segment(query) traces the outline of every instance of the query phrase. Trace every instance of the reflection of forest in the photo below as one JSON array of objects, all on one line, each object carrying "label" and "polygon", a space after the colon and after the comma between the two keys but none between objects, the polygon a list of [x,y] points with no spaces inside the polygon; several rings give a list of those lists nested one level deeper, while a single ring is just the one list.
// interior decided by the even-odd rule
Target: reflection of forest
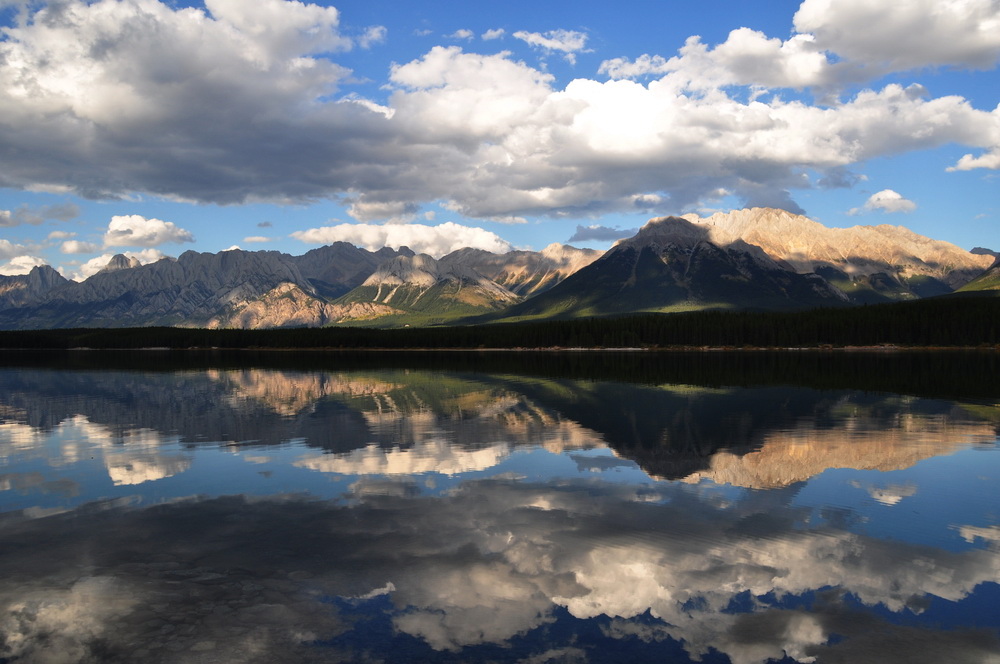
[{"label": "reflection of forest", "polygon": [[892,469],[908,467],[920,459],[948,453],[965,444],[996,441],[997,408],[983,404],[961,407],[950,401],[851,391],[781,386],[736,388],[663,385],[505,375],[396,370],[321,372],[244,369],[170,372],[0,370],[0,412],[6,423],[44,432],[73,423],[86,428],[88,437],[110,441],[106,456],[117,483],[133,483],[173,474],[188,467],[183,457],[157,459],[156,448],[160,438],[178,443],[268,445],[296,439],[324,453],[302,462],[307,467],[331,472],[399,474],[430,471],[436,460],[453,472],[490,467],[517,445],[541,445],[552,451],[608,445],[655,477],[696,481],[702,478],[756,488],[782,487],[833,467]]}]

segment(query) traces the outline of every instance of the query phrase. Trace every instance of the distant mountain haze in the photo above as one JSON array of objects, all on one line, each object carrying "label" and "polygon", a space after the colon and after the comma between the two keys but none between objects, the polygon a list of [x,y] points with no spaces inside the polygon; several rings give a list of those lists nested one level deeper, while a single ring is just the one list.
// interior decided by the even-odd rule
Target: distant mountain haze
[{"label": "distant mountain haze", "polygon": [[273,251],[189,252],[146,265],[118,254],[99,272],[81,283],[70,281],[48,266],[35,267],[26,275],[0,277],[0,329],[35,329],[81,327],[174,326],[252,328],[337,325],[390,326],[439,324],[467,320],[510,320],[707,309],[782,310],[911,299],[965,291],[1000,289],[1000,277],[994,252],[972,251],[919,235],[903,227],[883,225],[836,229],[782,210],[755,207],[701,218],[693,215],[652,219],[636,234],[605,252],[554,244],[540,251],[513,251],[501,254],[466,247],[438,259],[403,248],[369,251],[341,241],[295,256]]}]

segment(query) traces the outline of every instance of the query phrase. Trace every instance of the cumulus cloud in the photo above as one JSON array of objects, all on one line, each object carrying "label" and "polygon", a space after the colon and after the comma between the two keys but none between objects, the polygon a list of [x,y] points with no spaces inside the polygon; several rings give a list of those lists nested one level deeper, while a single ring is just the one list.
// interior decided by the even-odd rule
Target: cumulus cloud
[{"label": "cumulus cloud", "polygon": [[60,248],[61,253],[66,254],[83,254],[92,253],[100,250],[100,246],[94,243],[75,240],[68,240],[63,242]]},{"label": "cumulus cloud", "polygon": [[406,246],[418,253],[425,253],[435,257],[439,257],[465,247],[477,248],[496,253],[505,253],[512,249],[511,245],[494,233],[481,228],[464,226],[450,221],[436,226],[417,224],[343,224],[294,232],[292,237],[309,244],[328,244],[339,241],[345,241],[370,250],[376,250],[386,246],[396,248]]},{"label": "cumulus cloud", "polygon": [[598,71],[616,79],[671,75],[673,83],[696,89],[710,89],[730,85],[802,88],[826,83],[832,72],[827,56],[818,49],[810,35],[798,35],[784,42],[748,28],[740,28],[731,32],[725,42],[713,48],[702,42],[699,36],[690,37],[679,51],[680,55],[667,59],[662,56],[645,54],[633,60],[617,58],[602,62]]},{"label": "cumulus cloud", "polygon": [[0,260],[13,258],[23,254],[29,249],[23,245],[13,243],[8,240],[0,238]]},{"label": "cumulus cloud", "polygon": [[863,0],[850,0],[834,3],[827,0],[805,0],[793,20],[798,33],[784,41],[745,27],[731,31],[726,41],[712,48],[696,36],[690,37],[675,57],[645,54],[633,59],[621,57],[604,61],[598,71],[616,79],[668,75],[693,87],[712,88],[727,85],[803,88],[808,87],[836,87],[896,72],[931,66],[962,66],[987,69],[1000,60],[1000,5],[990,0],[920,0],[904,3],[870,3]]},{"label": "cumulus cloud", "polygon": [[243,242],[248,243],[264,243],[271,242],[272,238],[267,237],[263,236],[251,236],[243,238]]},{"label": "cumulus cloud", "polygon": [[[921,44],[960,51],[896,56],[887,61],[846,31],[861,15],[898,33],[915,10],[877,2],[881,24],[857,1],[838,3],[805,2],[795,20],[799,33],[783,41],[743,27],[715,47],[692,37],[674,58],[650,55],[635,61],[609,61],[601,68],[612,80],[577,79],[560,89],[552,76],[505,53],[483,55],[437,46],[419,58],[390,68],[388,102],[335,96],[350,72],[330,59],[354,44],[341,33],[337,11],[300,2],[213,0],[204,8],[174,8],[157,1],[67,0],[56,5],[32,5],[0,41],[0,145],[6,157],[0,187],[72,192],[90,198],[118,198],[137,192],[201,202],[304,201],[339,196],[359,221],[409,220],[422,203],[450,200],[462,215],[485,219],[539,215],[587,215],[634,209],[637,195],[668,194],[674,210],[696,207],[722,187],[743,200],[791,200],[791,192],[812,186],[806,171],[832,182],[850,166],[870,159],[956,143],[971,150],[953,169],[995,168],[1000,160],[1000,113],[978,110],[960,96],[931,98],[923,88],[889,85],[820,106],[761,94],[761,87],[822,87],[919,62],[976,64],[989,61],[995,29],[940,45],[974,23],[988,27],[998,11],[985,0],[947,3],[956,20],[936,19],[921,36]],[[543,33],[519,31],[517,38],[545,51],[570,55],[586,50],[586,33],[562,30]],[[658,77],[644,85],[630,79],[644,72]],[[879,44],[896,44],[880,32]]]},{"label": "cumulus cloud", "polygon": [[[250,196],[301,195],[280,188],[270,192],[238,182],[268,161],[292,165],[291,152],[302,154],[315,146],[315,127],[309,142],[305,141],[311,102],[334,91],[347,70],[314,54],[346,50],[352,43],[338,32],[339,16],[336,9],[280,0],[247,3],[236,0],[209,0],[206,11],[193,8],[174,9],[159,1],[71,1],[41,6],[6,31],[0,47],[0,111],[5,119],[0,141],[8,155],[37,151],[37,158],[0,177],[3,186],[49,189],[56,185],[90,197],[116,197],[135,190],[198,200],[237,201]],[[337,106],[332,114],[346,121],[358,110]],[[94,139],[101,135],[116,137],[112,140]]]},{"label": "cumulus cloud", "polygon": [[487,41],[502,38],[507,32],[502,28],[497,28],[495,29],[490,29],[483,33],[481,36],[482,39]]},{"label": "cumulus cloud", "polygon": [[955,165],[946,169],[948,172],[961,171],[966,171],[981,168],[996,170],[1000,169],[1000,147],[991,151],[985,153],[977,157],[970,154],[963,155]]},{"label": "cumulus cloud", "polygon": [[618,227],[609,227],[598,225],[592,225],[588,226],[578,225],[575,232],[566,242],[608,241],[612,241],[635,235],[640,230],[636,228],[630,229],[622,229]]},{"label": "cumulus cloud", "polygon": [[339,13],[336,8],[282,0],[258,0],[249,4],[241,0],[205,0],[205,6],[217,21],[236,31],[243,39],[244,52],[257,59],[261,64],[270,65],[279,59],[293,57],[301,54],[327,51],[350,50],[351,40],[339,34]]},{"label": "cumulus cloud", "polygon": [[[32,268],[46,264],[42,258],[28,255],[19,255],[11,258],[6,264],[0,265],[0,275],[5,276],[10,276],[28,274]],[[0,255],[2,255],[3,243],[6,240],[0,240]]]},{"label": "cumulus cloud", "polygon": [[458,29],[453,33],[447,36],[453,39],[466,40],[472,40],[475,35],[473,31],[468,29]]},{"label": "cumulus cloud", "polygon": [[125,246],[130,247],[154,247],[167,243],[178,243],[193,242],[194,238],[192,234],[170,222],[166,222],[158,219],[147,219],[139,215],[113,216],[104,237],[104,247],[111,247]]},{"label": "cumulus cloud", "polygon": [[813,34],[818,47],[837,53],[840,57],[882,70],[897,71],[930,66],[962,66],[985,68],[995,65],[1000,58],[1000,5],[994,0],[914,0],[898,3],[871,3],[864,0],[805,0],[794,16],[794,26],[799,32]]},{"label": "cumulus cloud", "polygon": [[881,211],[887,213],[898,213],[896,212],[908,213],[913,211],[918,207],[915,203],[905,198],[896,191],[889,189],[885,189],[870,196],[862,208],[852,208],[847,214],[855,215],[870,211]]}]

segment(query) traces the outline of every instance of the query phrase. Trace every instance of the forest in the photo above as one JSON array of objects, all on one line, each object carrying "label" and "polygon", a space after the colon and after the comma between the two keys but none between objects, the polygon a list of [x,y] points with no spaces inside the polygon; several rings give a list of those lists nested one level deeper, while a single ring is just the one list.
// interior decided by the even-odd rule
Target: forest
[{"label": "forest", "polygon": [[645,349],[696,348],[770,348],[911,347],[994,347],[1000,345],[1000,297],[985,295],[930,298],[907,302],[791,312],[710,311],[668,314],[648,314],[518,323],[394,329],[338,327],[263,329],[259,330],[162,327],[0,331],[0,349],[126,349],[149,348],[286,349],[434,349],[640,348]]}]

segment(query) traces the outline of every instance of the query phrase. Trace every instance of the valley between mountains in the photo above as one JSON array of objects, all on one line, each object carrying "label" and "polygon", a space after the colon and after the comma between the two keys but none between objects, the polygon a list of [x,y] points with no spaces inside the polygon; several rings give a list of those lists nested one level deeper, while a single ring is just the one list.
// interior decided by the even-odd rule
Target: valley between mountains
[{"label": "valley between mountains", "polygon": [[967,251],[949,243],[921,236],[899,226],[858,226],[839,230],[782,210],[753,208],[701,218],[691,215],[651,219],[636,235],[603,252],[555,244],[540,251],[513,251],[502,255],[468,247],[439,258],[388,247],[373,252],[340,242],[296,256],[270,251],[190,252],[143,266],[119,254],[99,273],[81,282],[69,281],[49,266],[36,267],[27,275],[0,277],[0,330],[161,326],[252,329],[286,327],[345,326],[396,327],[457,323],[559,319],[637,313],[706,310],[782,311],[911,300],[959,292],[1000,291],[1000,260],[989,250]]}]

